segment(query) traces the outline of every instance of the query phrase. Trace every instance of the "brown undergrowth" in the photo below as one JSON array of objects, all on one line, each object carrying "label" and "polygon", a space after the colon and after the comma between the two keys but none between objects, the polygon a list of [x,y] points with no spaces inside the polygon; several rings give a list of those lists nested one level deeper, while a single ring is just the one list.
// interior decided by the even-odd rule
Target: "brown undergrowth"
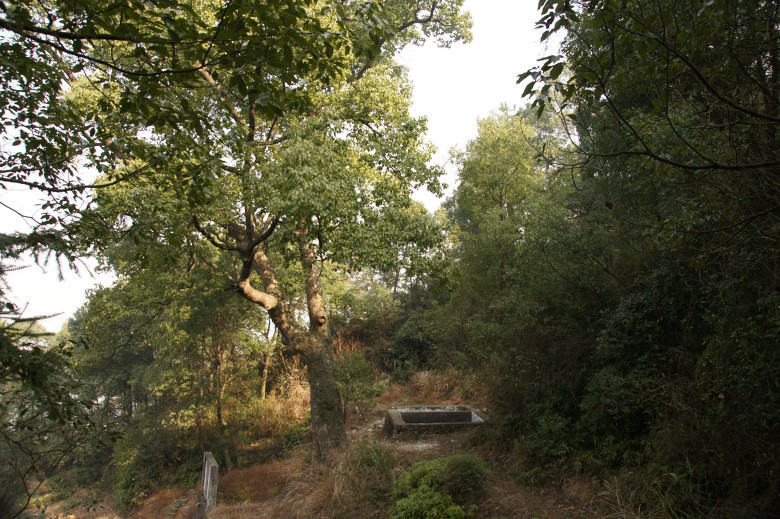
[{"label": "brown undergrowth", "polygon": [[465,372],[453,369],[448,369],[442,372],[428,370],[414,373],[405,384],[392,383],[382,395],[377,398],[377,405],[382,409],[397,405],[425,405],[429,404],[442,405],[450,405],[465,404],[482,408],[487,404],[487,397],[485,384],[481,383],[478,374]]},{"label": "brown undergrowth", "polygon": [[190,519],[194,514],[195,494],[191,491],[189,492],[182,489],[165,489],[158,492],[152,497],[144,502],[143,507],[133,515],[133,519]]},{"label": "brown undergrowth", "polygon": [[[312,464],[306,444],[277,452],[277,458],[229,471],[220,477],[218,507],[210,513],[211,519],[374,519],[387,518],[394,500],[393,489],[395,484],[416,462],[468,452],[486,461],[492,470],[478,501],[472,519],[530,519],[534,517],[552,519],[589,519],[602,516],[594,511],[593,501],[601,498],[602,488],[582,477],[564,474],[557,480],[521,485],[518,476],[523,470],[522,462],[492,439],[489,430],[463,430],[408,439],[379,437],[377,424],[381,422],[381,410],[394,405],[459,404],[484,407],[484,395],[476,376],[452,371],[440,372],[423,372],[413,375],[406,385],[393,385],[377,399],[377,409],[363,417],[350,417],[354,428],[345,445],[336,451],[327,464]],[[195,491],[167,489],[159,492],[145,502],[133,515],[83,515],[87,519],[143,519],[158,518],[189,519],[194,511]],[[247,458],[258,459],[247,453]]]},{"label": "brown undergrowth", "polygon": [[219,498],[224,502],[232,503],[248,501],[260,502],[276,496],[287,483],[287,470],[282,462],[275,460],[265,464],[232,470],[223,475],[219,481]]},{"label": "brown undergrowth", "polygon": [[[517,477],[522,465],[512,463],[495,450],[495,445],[484,445],[487,433],[464,430],[412,439],[378,439],[369,425],[380,413],[376,413],[364,423],[360,432],[352,436],[346,445],[337,451],[327,465],[312,464],[305,448],[296,449],[281,463],[286,483],[278,494],[262,502],[223,504],[216,509],[215,519],[265,519],[278,518],[303,519],[371,519],[387,517],[393,501],[393,485],[415,462],[449,455],[459,452],[470,452],[489,462],[493,469],[473,519],[517,518],[582,519],[600,517],[591,505],[596,492],[591,481],[572,476],[530,487],[519,484]],[[406,385],[393,385],[379,398],[377,407],[384,408],[394,405],[459,404],[481,406],[484,402],[476,377],[452,371],[442,373],[424,372],[414,375]]]},{"label": "brown undergrowth", "polygon": [[365,519],[384,516],[381,503],[387,500],[396,476],[408,462],[402,457],[396,456],[391,449],[372,439],[365,437],[349,443],[334,453],[330,462],[326,465],[312,464],[306,448],[298,448],[283,462],[277,462],[283,471],[280,475],[286,482],[277,494],[268,499],[260,506],[250,506],[246,503],[220,505],[215,512],[215,519],[260,519],[281,517],[293,519]]}]

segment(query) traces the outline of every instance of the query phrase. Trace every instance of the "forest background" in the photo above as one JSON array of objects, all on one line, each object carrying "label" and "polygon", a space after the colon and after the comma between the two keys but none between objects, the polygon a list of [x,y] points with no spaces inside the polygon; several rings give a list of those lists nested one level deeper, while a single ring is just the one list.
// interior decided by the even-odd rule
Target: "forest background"
[{"label": "forest background", "polygon": [[[3,509],[11,516],[27,504],[41,478],[69,470],[66,480],[84,484],[110,476],[120,505],[128,508],[153,483],[191,479],[205,444],[229,454],[257,436],[312,434],[315,457],[324,460],[343,439],[344,405],[371,397],[377,372],[402,380],[418,369],[451,369],[484,372],[497,441],[522,458],[531,474],[564,466],[593,475],[621,475],[648,517],[778,517],[780,419],[780,308],[777,295],[780,68],[777,5],[755,1],[541,1],[542,40],[563,34],[562,50],[519,77],[533,105],[518,111],[505,109],[480,120],[478,135],[455,155],[459,184],[441,211],[432,216],[410,197],[415,188],[441,189],[422,121],[409,115],[409,84],[392,58],[399,48],[423,36],[447,43],[468,39],[469,21],[458,2],[333,3],[290,0],[284,9],[255,9],[251,3],[128,2],[107,10],[101,2],[2,4],[4,137],[1,182],[31,187],[49,196],[33,232],[2,235],[3,264],[25,252],[70,261],[89,253],[119,274],[115,285],[97,290],[57,338],[45,339],[4,299],[2,345]],[[310,416],[289,416],[274,407],[274,397],[289,396],[298,355],[312,392]],[[93,186],[79,183],[79,168],[93,168],[101,175]]]}]

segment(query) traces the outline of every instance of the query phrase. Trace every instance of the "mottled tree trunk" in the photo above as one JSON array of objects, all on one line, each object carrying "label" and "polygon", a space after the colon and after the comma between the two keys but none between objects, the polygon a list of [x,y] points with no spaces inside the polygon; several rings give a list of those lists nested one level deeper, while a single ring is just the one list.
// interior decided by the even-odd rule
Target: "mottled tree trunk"
[{"label": "mottled tree trunk", "polygon": [[311,421],[313,446],[315,457],[321,460],[327,460],[329,452],[344,441],[344,416],[340,395],[335,381],[334,366],[334,358],[330,335],[325,333],[322,337],[311,337],[304,359],[308,369],[308,378],[310,386]]},{"label": "mottled tree trunk", "polygon": [[311,414],[312,432],[315,455],[318,459],[326,460],[330,451],[344,441],[344,416],[341,399],[335,379],[335,362],[328,319],[321,288],[321,283],[317,266],[315,248],[306,235],[305,228],[299,228],[299,240],[301,264],[306,275],[306,292],[310,326],[306,339],[306,346],[304,350],[304,359],[308,368],[308,377],[310,385]]},{"label": "mottled tree trunk", "polygon": [[[258,229],[253,210],[247,206],[243,225],[233,222],[227,226],[227,234],[237,245],[229,247],[194,218],[193,223],[217,247],[238,252],[241,259],[241,267],[234,285],[237,291],[248,300],[265,308],[287,347],[297,353],[302,354],[308,369],[313,439],[315,459],[326,460],[330,451],[344,440],[344,419],[341,400],[335,380],[333,348],[317,265],[317,240],[309,234],[306,219],[300,221],[295,232],[299,248],[301,266],[306,276],[305,286],[309,323],[308,330],[296,322],[294,314],[287,308],[272,263],[263,250],[262,243],[273,231],[279,220],[268,220]],[[257,289],[249,282],[253,269],[263,281],[264,290]]]},{"label": "mottled tree trunk", "polygon": [[[273,267],[261,247],[254,249],[252,256],[245,259],[244,268],[236,286],[240,293],[247,299],[263,306],[279,332],[287,348],[302,355],[308,371],[312,425],[312,435],[315,459],[326,460],[330,451],[344,440],[344,419],[339,391],[335,381],[333,348],[320,283],[314,246],[305,239],[305,233],[301,232],[299,243],[301,263],[306,274],[306,295],[309,318],[308,330],[299,325],[287,309]],[[263,281],[265,291],[260,291],[249,285],[249,270],[246,265],[250,262]]]}]

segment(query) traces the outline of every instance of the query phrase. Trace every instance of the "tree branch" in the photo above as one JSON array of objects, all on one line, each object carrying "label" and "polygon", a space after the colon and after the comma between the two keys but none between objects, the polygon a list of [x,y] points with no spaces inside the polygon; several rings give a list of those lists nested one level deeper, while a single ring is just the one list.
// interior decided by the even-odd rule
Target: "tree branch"
[{"label": "tree branch", "polygon": [[241,250],[238,247],[229,245],[225,242],[220,243],[217,239],[216,235],[201,225],[196,215],[193,215],[192,220],[195,227],[211,244],[218,248],[222,250],[238,252]]},{"label": "tree branch", "polygon": [[236,107],[229,101],[223,88],[204,67],[198,66],[200,62],[196,62],[197,70],[204,78],[210,84],[219,92],[223,99],[223,101],[234,120],[238,123],[251,131],[251,127],[244,119]]}]

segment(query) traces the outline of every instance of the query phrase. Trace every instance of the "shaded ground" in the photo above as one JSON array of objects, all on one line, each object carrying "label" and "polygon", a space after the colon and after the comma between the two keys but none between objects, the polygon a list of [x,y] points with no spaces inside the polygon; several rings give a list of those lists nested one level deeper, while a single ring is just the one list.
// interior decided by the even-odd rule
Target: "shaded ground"
[{"label": "shaded ground", "polygon": [[287,470],[281,461],[272,461],[262,465],[257,465],[243,469],[233,469],[220,478],[218,486],[220,499],[224,502],[240,502],[247,501],[260,502],[274,497],[278,495],[287,482]]},{"label": "shaded ground", "polygon": [[[445,456],[460,451],[470,451],[485,459],[494,469],[479,500],[477,519],[596,519],[604,516],[597,511],[598,492],[591,481],[575,477],[562,478],[558,483],[535,486],[521,485],[515,475],[517,470],[496,468],[508,465],[497,461],[498,456],[483,446],[474,428],[457,430],[453,432],[382,438],[384,410],[395,405],[439,405],[462,404],[480,407],[480,402],[458,395],[456,389],[422,377],[405,386],[394,385],[378,399],[376,408],[371,413],[356,413],[349,417],[347,435],[349,444],[368,439],[378,439],[384,446],[392,448],[401,466],[407,467],[419,460]],[[218,506],[209,516],[214,519],[314,519],[368,519],[385,517],[382,502],[349,495],[348,485],[340,474],[338,465],[330,468],[314,466],[307,461],[307,449],[286,451],[274,450],[279,457],[250,467],[234,469],[220,476]],[[166,489],[158,492],[144,502],[143,507],[128,515],[114,512],[109,496],[96,497],[96,493],[85,491],[48,507],[43,517],[55,519],[191,519],[194,513],[196,494],[194,489]]]},{"label": "shaded ground", "polygon": [[41,518],[52,519],[121,519],[121,515],[114,512],[113,503],[109,496],[104,496],[94,489],[81,489],[74,492],[66,498],[43,507],[40,511],[28,510],[21,518],[37,519]]},{"label": "shaded ground", "polygon": [[133,516],[136,519],[190,519],[194,513],[194,507],[196,495],[193,490],[186,491],[181,489],[166,489],[157,493],[152,497],[144,502],[144,506]]}]

